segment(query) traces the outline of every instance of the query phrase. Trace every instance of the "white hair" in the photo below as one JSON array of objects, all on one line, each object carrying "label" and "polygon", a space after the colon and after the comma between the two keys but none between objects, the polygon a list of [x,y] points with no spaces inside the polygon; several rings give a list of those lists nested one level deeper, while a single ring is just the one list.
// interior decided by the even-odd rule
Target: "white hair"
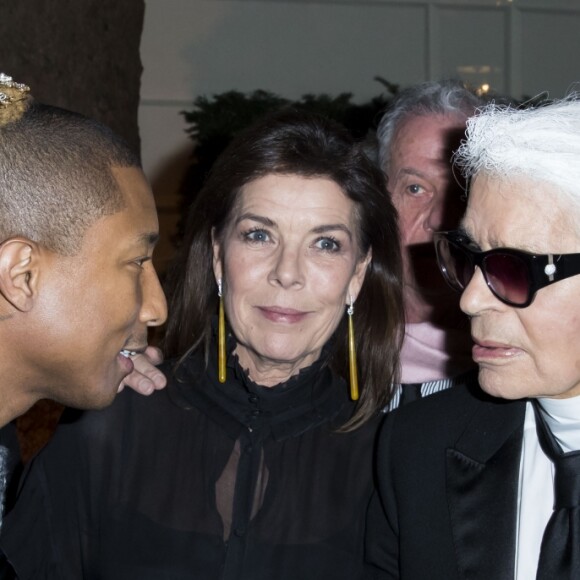
[{"label": "white hair", "polygon": [[438,81],[429,81],[409,87],[398,93],[381,119],[377,129],[378,153],[378,161],[382,169],[386,171],[390,162],[391,154],[391,147],[396,133],[400,126],[410,118],[418,116],[432,116],[437,115],[462,117],[466,119],[473,114],[480,107],[484,106],[484,100],[458,80],[449,79]]},{"label": "white hair", "polygon": [[561,201],[572,202],[580,207],[580,94],[573,94],[566,98],[533,108],[521,109],[493,104],[488,105],[468,120],[466,133],[467,137],[455,154],[454,161],[468,180],[481,174],[504,180],[523,178],[552,185],[566,199]]}]

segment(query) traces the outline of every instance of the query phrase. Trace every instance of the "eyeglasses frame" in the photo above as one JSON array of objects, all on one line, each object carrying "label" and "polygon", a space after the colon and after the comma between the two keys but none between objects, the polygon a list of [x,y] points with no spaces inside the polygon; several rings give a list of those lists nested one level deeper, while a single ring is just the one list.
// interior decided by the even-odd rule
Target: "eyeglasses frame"
[{"label": "eyeglasses frame", "polygon": [[[453,283],[439,249],[439,242],[444,241],[456,247],[468,258],[473,266],[479,268],[489,289],[496,298],[508,306],[519,308],[525,308],[531,305],[538,291],[552,284],[574,276],[580,274],[580,253],[556,254],[537,254],[513,248],[495,248],[485,251],[479,249],[465,234],[457,230],[435,232],[434,237],[435,249],[439,268],[446,281],[454,290],[462,292],[466,290]],[[486,258],[493,255],[506,255],[515,257],[524,262],[530,275],[530,282],[527,299],[523,304],[515,303],[499,295],[492,286],[489,280],[484,266]]]}]

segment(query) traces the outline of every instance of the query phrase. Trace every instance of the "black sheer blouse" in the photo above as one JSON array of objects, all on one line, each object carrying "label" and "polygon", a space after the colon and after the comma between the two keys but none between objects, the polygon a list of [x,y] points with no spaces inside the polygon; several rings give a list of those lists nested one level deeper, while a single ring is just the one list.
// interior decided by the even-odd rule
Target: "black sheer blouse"
[{"label": "black sheer blouse", "polygon": [[379,418],[351,433],[336,433],[336,429],[354,412],[345,383],[320,362],[274,388],[263,388],[251,382],[232,356],[226,384],[220,384],[212,364],[206,372],[200,356],[188,358],[166,389],[146,398],[126,389],[109,409],[73,417],[69,412],[53,439],[31,465],[15,509],[6,517],[1,545],[22,580],[45,578],[123,580],[239,579],[244,580],[353,580],[367,577],[363,552],[365,513],[372,491],[372,454]]}]

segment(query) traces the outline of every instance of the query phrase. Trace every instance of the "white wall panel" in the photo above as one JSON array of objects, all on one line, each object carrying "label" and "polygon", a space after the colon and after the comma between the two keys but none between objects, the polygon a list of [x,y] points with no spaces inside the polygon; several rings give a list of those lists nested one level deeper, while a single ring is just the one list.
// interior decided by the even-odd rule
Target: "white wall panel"
[{"label": "white wall panel", "polygon": [[[580,12],[536,10],[538,11],[521,11],[522,44],[521,48],[522,88],[523,95],[533,96],[543,91],[548,91],[551,97],[563,97],[580,79]],[[580,90],[580,86],[576,86],[576,90]]]},{"label": "white wall panel", "polygon": [[293,99],[310,92],[352,92],[359,101],[381,93],[381,87],[372,78],[379,74],[395,82],[407,84],[424,79],[426,74],[426,6],[346,3],[319,3],[234,0],[148,0],[145,27],[142,44],[142,59],[148,65],[144,69],[142,99],[190,99],[193,95],[208,94],[234,89],[245,91],[265,89]]},{"label": "white wall panel", "polygon": [[476,87],[488,83],[493,91],[504,93],[507,89],[506,79],[507,57],[506,43],[507,11],[495,8],[483,8],[439,7],[434,10],[437,21],[438,41],[435,42],[437,53],[430,56],[435,60],[433,78],[459,77]]},{"label": "white wall panel", "polygon": [[574,81],[580,81],[580,0],[147,0],[141,54],[144,68],[139,116],[144,168],[152,181],[163,223],[170,223],[176,217],[169,215],[192,145],[184,132],[186,127],[180,111],[191,108],[195,97],[234,89],[242,91],[265,89],[294,100],[306,93],[353,93],[355,101],[365,100],[382,92],[382,86],[372,79],[376,74],[403,86],[425,80],[459,76],[476,86],[488,83],[496,91],[518,97],[548,90],[553,98],[565,94]]},{"label": "white wall panel", "polygon": [[373,79],[377,75],[405,86],[428,77],[427,40],[427,5],[377,2],[319,2],[263,0],[147,0],[141,54],[144,67],[139,115],[144,169],[154,185],[158,205],[167,206],[185,168],[175,161],[187,159],[191,144],[184,131],[186,127],[180,111],[191,108],[195,97],[236,89],[242,91],[269,90],[287,98],[296,99],[307,93],[325,93],[336,95],[342,92],[352,92],[355,100],[362,101],[380,94],[384,88]]}]

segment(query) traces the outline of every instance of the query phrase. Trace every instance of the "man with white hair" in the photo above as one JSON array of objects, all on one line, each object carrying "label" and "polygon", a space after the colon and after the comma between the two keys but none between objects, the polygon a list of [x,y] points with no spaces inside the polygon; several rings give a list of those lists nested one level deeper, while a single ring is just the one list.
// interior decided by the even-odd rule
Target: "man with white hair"
[{"label": "man with white hair", "polygon": [[368,556],[379,570],[378,577],[425,580],[481,579],[550,580],[580,578],[580,359],[577,346],[580,341],[580,190],[580,99],[572,98],[532,109],[520,110],[492,105],[468,122],[467,140],[457,154],[457,163],[470,183],[467,209],[459,230],[437,233],[435,239],[440,268],[452,287],[463,292],[460,307],[470,317],[474,360],[478,363],[480,388],[453,389],[403,409],[388,418],[379,444],[378,471],[382,510],[373,510],[369,524]]}]

